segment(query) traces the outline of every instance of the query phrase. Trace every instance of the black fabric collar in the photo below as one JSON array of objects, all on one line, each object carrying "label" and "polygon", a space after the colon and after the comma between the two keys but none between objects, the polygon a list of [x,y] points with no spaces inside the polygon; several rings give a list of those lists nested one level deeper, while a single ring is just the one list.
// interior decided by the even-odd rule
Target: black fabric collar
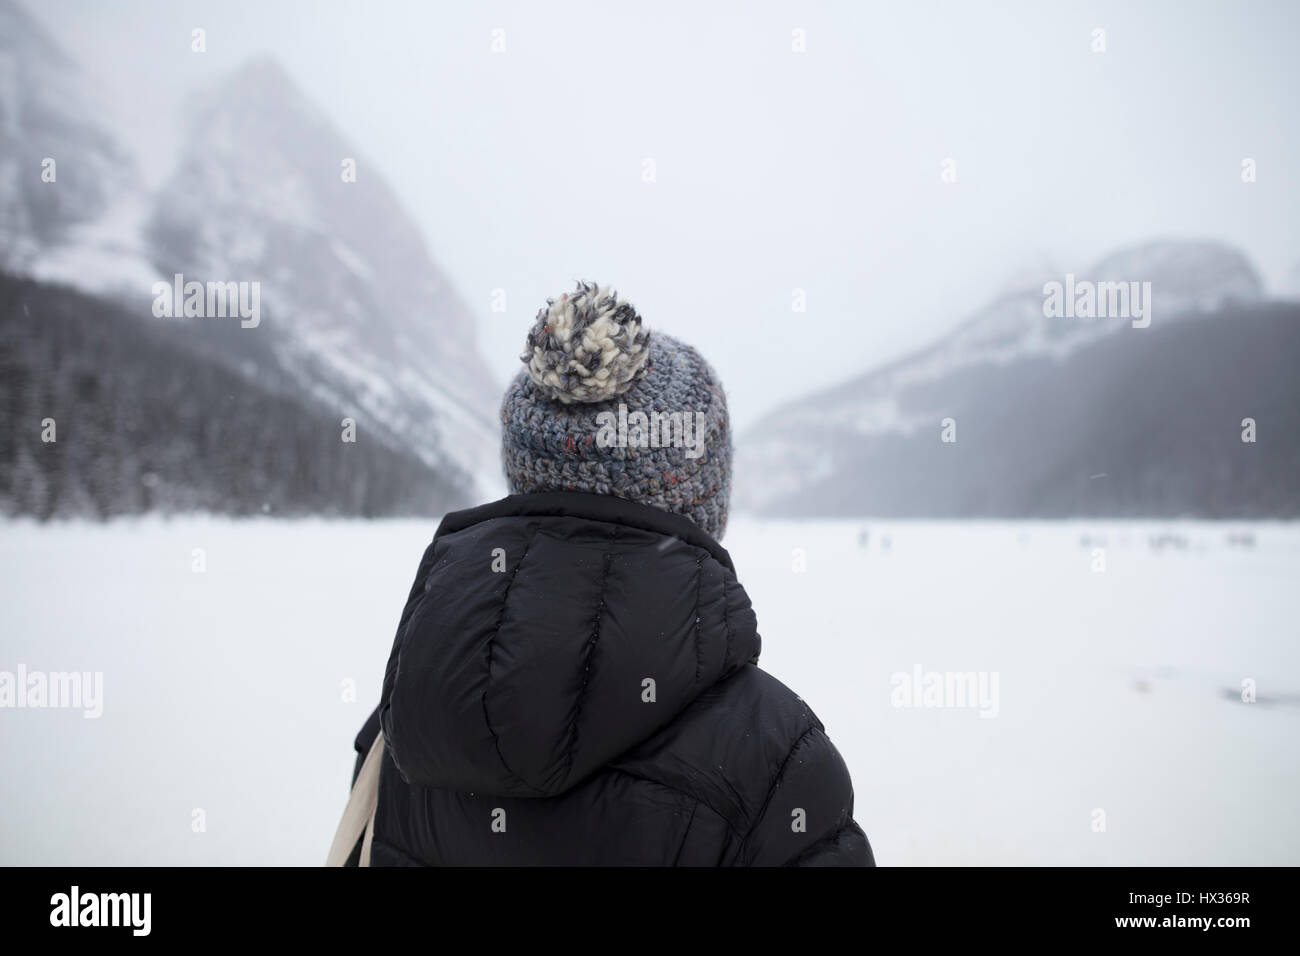
[{"label": "black fabric collar", "polygon": [[440,523],[435,537],[459,531],[483,521],[504,517],[536,516],[553,517],[574,517],[619,524],[680,539],[687,544],[705,549],[726,568],[734,573],[735,569],[729,554],[719,543],[688,518],[637,502],[606,495],[577,492],[540,492],[512,495],[476,507],[448,513]]}]

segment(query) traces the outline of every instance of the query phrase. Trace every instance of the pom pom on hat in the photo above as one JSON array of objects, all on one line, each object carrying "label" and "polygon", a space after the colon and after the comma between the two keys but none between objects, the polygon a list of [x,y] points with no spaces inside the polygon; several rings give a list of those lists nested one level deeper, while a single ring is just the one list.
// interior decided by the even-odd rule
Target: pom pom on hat
[{"label": "pom pom on hat", "polygon": [[608,288],[578,281],[576,291],[548,301],[528,334],[525,351],[520,356],[533,382],[545,396],[565,404],[603,402],[625,393],[646,373],[649,354],[649,332],[642,328],[642,320],[633,307]]},{"label": "pom pom on hat", "polygon": [[[664,331],[646,332],[635,309],[608,288],[592,283],[578,283],[576,290],[551,301],[538,314],[521,357],[523,366],[512,379],[501,404],[503,466],[510,494],[573,492],[612,496],[681,515],[718,540],[725,531],[729,506],[732,448],[725,394],[715,371],[697,351]],[[610,436],[609,415],[627,416],[627,427]],[[637,414],[650,426],[635,423]]]}]

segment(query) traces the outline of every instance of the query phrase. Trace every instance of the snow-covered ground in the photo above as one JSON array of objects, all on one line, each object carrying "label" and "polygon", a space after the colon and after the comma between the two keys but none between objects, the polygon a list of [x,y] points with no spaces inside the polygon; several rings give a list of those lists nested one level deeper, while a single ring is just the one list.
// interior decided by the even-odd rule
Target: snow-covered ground
[{"label": "snow-covered ground", "polygon": [[[1281,524],[761,522],[737,518],[726,540],[758,612],[766,667],[810,701],[849,763],[857,791],[856,813],[883,864],[1300,864],[1300,590],[1300,526]],[[0,864],[321,864],[347,794],[352,736],[375,702],[398,613],[435,522],[230,521],[200,518],[90,524],[0,523],[0,670],[103,672],[103,715],[89,720],[78,710],[0,709]],[[899,707],[896,675],[916,670],[997,674],[997,709]],[[1181,535],[1186,545],[1152,548],[1152,535]],[[1253,531],[1255,547],[1228,544],[1228,533]],[[1242,680],[1254,680],[1257,702],[1241,701]],[[355,681],[357,701],[345,701],[344,681]],[[196,574],[194,549],[202,549],[207,569]],[[1096,571],[1094,548],[1104,548],[1105,571]]]}]

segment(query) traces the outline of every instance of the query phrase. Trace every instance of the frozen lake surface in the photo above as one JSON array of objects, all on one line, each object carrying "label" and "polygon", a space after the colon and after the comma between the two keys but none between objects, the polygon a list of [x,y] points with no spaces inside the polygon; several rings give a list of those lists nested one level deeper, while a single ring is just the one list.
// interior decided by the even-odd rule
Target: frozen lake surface
[{"label": "frozen lake surface", "polygon": [[[786,523],[737,518],[725,540],[754,603],[765,644],[761,664],[804,697],[820,716],[854,774],[857,816],[882,864],[1300,864],[1300,629],[1300,525],[1181,522],[914,523],[855,521]],[[349,788],[353,735],[376,701],[398,614],[435,521],[340,522],[188,518],[42,526],[23,521],[0,524],[0,670],[103,672],[103,715],[91,720],[75,709],[0,709],[0,864],[321,864]],[[995,706],[900,706],[901,676],[919,674],[996,676]],[[1243,681],[1254,681],[1256,702],[1242,702]],[[202,549],[207,570],[196,574],[194,549]],[[344,700],[345,681],[355,681],[356,701]],[[207,829],[194,832],[197,809]]]}]

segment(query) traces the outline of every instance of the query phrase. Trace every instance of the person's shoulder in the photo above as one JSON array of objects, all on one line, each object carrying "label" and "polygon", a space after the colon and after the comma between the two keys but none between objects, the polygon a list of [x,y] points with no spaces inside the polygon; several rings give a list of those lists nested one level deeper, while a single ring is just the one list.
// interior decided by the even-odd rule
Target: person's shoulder
[{"label": "person's shoulder", "polygon": [[[702,693],[671,722],[645,742],[613,763],[611,767],[688,793],[722,817],[742,840],[770,811],[774,793],[786,782],[798,779],[823,788],[825,798],[837,808],[851,804],[852,789],[842,760],[825,735],[824,727],[807,702],[773,676],[750,663]],[[816,794],[809,792],[804,803],[818,803]]]},{"label": "person's shoulder", "polygon": [[824,730],[822,723],[806,701],[774,676],[752,663],[741,667],[726,680],[720,682],[701,695],[680,715],[685,727],[705,734],[722,728],[738,731],[741,739],[769,757],[787,751],[801,737],[811,732]]}]

